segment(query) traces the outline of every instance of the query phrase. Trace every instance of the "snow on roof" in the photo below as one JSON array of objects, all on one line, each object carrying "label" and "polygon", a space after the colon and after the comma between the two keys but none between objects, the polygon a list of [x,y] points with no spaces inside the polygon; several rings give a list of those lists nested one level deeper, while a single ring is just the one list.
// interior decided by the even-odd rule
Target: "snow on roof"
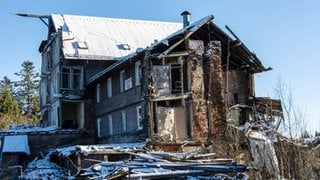
[{"label": "snow on roof", "polygon": [[182,23],[163,22],[155,21],[136,20],[112,18],[68,15],[62,14],[52,14],[51,17],[56,30],[57,32],[60,28],[62,31],[63,51],[65,58],[70,59],[108,60],[125,56],[136,51],[138,48],[145,48],[150,45],[156,40],[160,40],[172,33],[182,28]]},{"label": "snow on roof", "polygon": [[5,153],[25,153],[29,155],[30,155],[30,151],[28,142],[28,138],[27,135],[18,135],[16,136],[6,136],[4,137],[3,148],[2,152]]},{"label": "snow on roof", "polygon": [[55,131],[59,129],[59,127],[55,126],[42,127],[38,125],[33,126],[31,125],[12,125],[9,130],[1,131],[2,132],[12,132],[19,133],[36,132],[50,132]]},{"label": "snow on roof", "polygon": [[[161,44],[169,45],[168,44],[169,40],[175,37],[185,33],[188,32],[188,37],[192,34],[198,29],[205,24],[209,22],[214,18],[212,17],[214,16],[210,15],[199,20],[184,28],[178,29],[178,30],[168,34],[163,38],[157,40],[160,40],[144,49],[139,49],[139,52],[146,51],[144,50],[149,50],[149,51],[155,48]],[[137,55],[137,52],[132,52],[134,53],[128,54],[128,55],[118,59],[119,61],[120,62],[116,63],[101,71],[92,77],[87,81],[87,85],[91,83],[102,76],[109,71],[125,62],[129,59],[132,58]]]}]

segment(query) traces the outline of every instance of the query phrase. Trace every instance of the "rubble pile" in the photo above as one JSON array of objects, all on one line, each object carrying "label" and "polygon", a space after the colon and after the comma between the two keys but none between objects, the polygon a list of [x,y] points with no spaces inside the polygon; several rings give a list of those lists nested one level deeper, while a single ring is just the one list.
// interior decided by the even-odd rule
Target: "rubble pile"
[{"label": "rubble pile", "polygon": [[75,177],[85,177],[91,179],[101,178],[104,179],[113,179],[121,177],[124,177],[128,179],[141,179],[176,178],[208,178],[219,179],[226,178],[230,179],[235,178],[244,177],[243,172],[247,171],[247,167],[242,164],[238,164],[231,159],[211,159],[216,154],[212,153],[204,154],[199,154],[199,151],[194,151],[186,153],[156,152],[157,151],[145,152],[137,152],[127,151],[128,154],[132,155],[132,158],[124,161],[108,162],[102,162],[81,170]]},{"label": "rubble pile", "polygon": [[[129,145],[127,144],[117,145],[75,146],[57,149],[53,150],[42,159],[35,159],[28,167],[22,175],[22,179],[31,179],[37,177],[46,177],[72,179],[164,179],[168,178],[185,179],[233,179],[247,177],[245,173],[248,169],[246,165],[237,163],[232,159],[217,158],[216,153],[203,153],[199,150],[195,149],[184,153],[155,151],[150,150],[138,143]],[[52,176],[59,174],[59,177]],[[56,173],[57,170],[61,173]],[[52,169],[52,171],[47,170]]]}]

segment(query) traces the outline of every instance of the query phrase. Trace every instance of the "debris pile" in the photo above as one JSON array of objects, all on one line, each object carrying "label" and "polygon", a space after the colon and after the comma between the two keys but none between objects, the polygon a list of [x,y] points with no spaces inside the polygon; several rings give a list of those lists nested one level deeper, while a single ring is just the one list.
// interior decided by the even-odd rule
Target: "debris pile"
[{"label": "debris pile", "polygon": [[68,174],[66,169],[57,165],[54,163],[49,161],[49,154],[42,159],[40,159],[36,158],[35,160],[28,164],[22,175],[23,176],[19,178],[21,179],[29,180],[36,179],[64,179]]},{"label": "debris pile", "polygon": [[156,152],[157,151],[143,152],[137,152],[127,151],[126,153],[131,155],[131,158],[123,161],[109,162],[102,162],[81,170],[75,177],[85,177],[90,179],[92,178],[113,179],[121,177],[125,177],[129,179],[152,179],[175,178],[179,177],[188,178],[206,178],[206,177],[223,179],[221,178],[237,178],[247,176],[241,173],[247,171],[247,167],[242,164],[238,164],[231,159],[212,159],[215,154],[213,153],[203,154],[199,154],[199,151],[193,151],[186,153]]},{"label": "debris pile", "polygon": [[[243,173],[248,170],[246,165],[236,163],[231,159],[227,159],[217,158],[216,153],[201,153],[201,151],[196,149],[185,153],[153,151],[147,149],[143,143],[131,143],[129,144],[120,144],[88,146],[74,146],[56,149],[52,151],[42,159],[36,159],[30,164],[22,175],[23,179],[31,179],[35,177],[65,178],[72,179],[118,179],[154,179],[177,178],[181,178],[185,179],[190,178],[233,179],[237,178],[248,177]],[[53,177],[56,173],[60,177]],[[59,171],[55,173],[52,170]],[[50,169],[52,171],[45,171]]]}]

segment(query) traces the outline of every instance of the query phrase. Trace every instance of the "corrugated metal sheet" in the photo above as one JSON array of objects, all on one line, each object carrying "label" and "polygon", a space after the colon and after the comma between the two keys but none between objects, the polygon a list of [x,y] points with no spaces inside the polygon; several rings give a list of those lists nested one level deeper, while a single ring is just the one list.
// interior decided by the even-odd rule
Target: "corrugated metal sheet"
[{"label": "corrugated metal sheet", "polygon": [[2,152],[5,153],[25,153],[28,155],[30,155],[30,151],[28,141],[28,136],[26,135],[17,135],[15,136],[5,136],[4,139],[3,148]]},{"label": "corrugated metal sheet", "polygon": [[151,45],[156,40],[160,40],[182,28],[182,23],[177,23],[153,21],[133,20],[127,19],[105,18],[100,17],[80,16],[60,14],[52,14],[51,16],[56,30],[62,29],[63,51],[65,58],[70,59],[81,59],[108,60],[125,56],[135,51],[139,48],[145,48]]}]

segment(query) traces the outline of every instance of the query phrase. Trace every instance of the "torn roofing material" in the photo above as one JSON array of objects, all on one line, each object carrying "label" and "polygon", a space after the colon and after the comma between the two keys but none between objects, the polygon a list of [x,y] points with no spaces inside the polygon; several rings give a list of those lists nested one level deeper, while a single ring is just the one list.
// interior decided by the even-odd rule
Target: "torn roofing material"
[{"label": "torn roofing material", "polygon": [[182,28],[182,23],[165,22],[155,21],[136,20],[112,18],[97,17],[60,14],[51,14],[51,22],[54,27],[54,31],[62,30],[63,54],[66,59],[104,60],[112,60],[129,54],[134,52],[139,48],[145,48],[156,41],[164,38],[168,35]]},{"label": "torn roofing material", "polygon": [[[151,52],[159,48],[164,47],[165,50],[160,53],[157,57],[159,59],[173,51],[175,47],[179,45],[189,38],[198,39],[204,39],[208,42],[215,39],[221,41],[223,46],[224,46],[223,55],[226,54],[228,46],[228,40],[235,42],[229,35],[222,30],[215,24],[212,21],[214,17],[211,14],[195,22],[190,25],[175,32],[169,35],[165,38],[142,50],[138,52],[134,52],[126,56],[117,59],[120,61],[98,73],[88,80],[86,84],[90,84],[105,74],[124,63],[128,60],[133,58],[140,53],[147,51]],[[261,62],[255,54],[249,51],[245,45],[243,43],[239,44],[230,48],[230,53],[233,58],[232,63],[239,68],[246,68],[255,73],[261,72],[269,70],[264,67]],[[224,56],[222,62],[226,64],[226,56]],[[196,33],[200,28],[202,32],[197,35]],[[209,33],[212,37],[207,40]],[[203,35],[206,33],[208,35]]]},{"label": "torn roofing material", "polygon": [[16,136],[6,136],[4,137],[3,148],[2,152],[5,153],[24,153],[28,155],[30,155],[30,151],[28,142],[28,138],[27,135],[18,135]]}]

